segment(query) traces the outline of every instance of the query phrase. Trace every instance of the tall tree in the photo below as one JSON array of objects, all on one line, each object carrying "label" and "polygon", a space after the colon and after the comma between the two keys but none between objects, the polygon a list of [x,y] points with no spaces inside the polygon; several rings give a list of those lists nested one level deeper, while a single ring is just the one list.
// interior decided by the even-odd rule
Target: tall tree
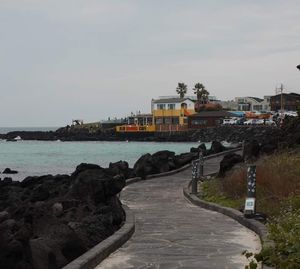
[{"label": "tall tree", "polygon": [[201,83],[196,83],[193,89],[194,90],[194,94],[198,95],[197,96],[197,100],[204,104],[208,103],[209,92],[206,90],[205,86]]},{"label": "tall tree", "polygon": [[184,98],[184,97],[187,92],[187,85],[183,83],[180,83],[179,81],[177,88],[176,87],[176,92],[179,94],[180,98]]}]

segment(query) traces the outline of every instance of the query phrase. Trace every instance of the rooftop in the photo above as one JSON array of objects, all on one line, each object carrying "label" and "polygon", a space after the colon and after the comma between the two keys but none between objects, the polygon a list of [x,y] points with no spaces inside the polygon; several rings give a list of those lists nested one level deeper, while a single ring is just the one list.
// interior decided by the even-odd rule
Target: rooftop
[{"label": "rooftop", "polygon": [[189,100],[193,102],[196,101],[191,99],[191,98],[184,97],[186,98],[171,97],[169,98],[157,99],[153,99],[152,102],[155,103],[181,103],[187,100]]}]

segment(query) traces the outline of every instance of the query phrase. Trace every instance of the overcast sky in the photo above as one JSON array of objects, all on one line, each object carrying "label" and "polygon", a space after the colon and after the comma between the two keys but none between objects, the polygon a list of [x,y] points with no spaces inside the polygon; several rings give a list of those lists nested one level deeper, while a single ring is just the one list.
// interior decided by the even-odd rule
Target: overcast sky
[{"label": "overcast sky", "polygon": [[60,126],[68,124],[75,118],[92,121],[113,117],[124,117],[132,111],[150,112],[151,99],[163,95],[174,95],[177,82],[184,82],[188,85],[190,95],[195,82],[201,82],[206,86],[210,93],[219,99],[228,100],[238,96],[261,96],[274,94],[276,85],[282,82],[289,91],[300,92],[300,72],[295,68],[300,62],[300,0],[208,0],[21,0],[0,0],[0,126]]}]

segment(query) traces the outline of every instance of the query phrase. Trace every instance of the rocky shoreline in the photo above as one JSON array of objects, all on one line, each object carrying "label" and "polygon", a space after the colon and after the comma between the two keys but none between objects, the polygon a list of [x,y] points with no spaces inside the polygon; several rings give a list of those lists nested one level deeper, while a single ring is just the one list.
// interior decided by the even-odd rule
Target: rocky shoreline
[{"label": "rocky shoreline", "polygon": [[[166,138],[160,137],[161,141],[206,141],[216,139],[212,144],[211,150],[206,148],[204,143],[195,148],[191,148],[190,152],[177,155],[173,152],[167,151],[160,151],[153,154],[146,154],[140,157],[131,169],[125,160],[109,164],[109,168],[103,168],[95,164],[80,164],[71,175],[48,175],[37,177],[28,177],[21,182],[14,181],[7,177],[0,181],[0,264],[9,269],[33,269],[60,268],[68,263],[111,235],[120,228],[126,218],[118,194],[126,184],[126,179],[138,176],[144,178],[148,175],[166,172],[182,167],[198,157],[200,151],[206,156],[227,150],[219,141],[225,140],[235,142],[246,140],[245,151],[247,158],[256,157],[260,154],[270,154],[283,147],[293,147],[300,144],[300,123],[298,119],[285,124],[282,129],[266,127],[258,128],[249,127],[237,128],[227,126],[205,129],[180,134],[164,134]],[[16,132],[8,134],[4,139],[15,136],[19,136],[23,139],[52,140],[58,139],[57,132]],[[243,157],[231,154],[224,157],[220,169],[221,177],[236,164],[243,161]],[[69,136],[70,139],[78,136]]]},{"label": "rocky shoreline", "polygon": [[[150,154],[146,154],[140,157],[131,169],[125,160],[109,164],[109,168],[103,168],[95,164],[80,164],[71,175],[47,175],[36,177],[27,177],[22,182],[14,181],[5,174],[5,178],[0,181],[0,264],[9,269],[32,269],[61,268],[91,248],[111,235],[120,228],[126,217],[120,201],[118,195],[125,185],[127,179],[139,176],[144,178],[148,175],[171,171],[187,164],[197,157],[200,150],[206,155],[220,152],[227,149],[221,143],[213,141],[211,149],[206,149],[204,143],[197,148],[192,148],[190,152],[177,155],[173,152],[165,150]],[[2,172],[17,172],[7,168]]]},{"label": "rocky shoreline", "polygon": [[127,141],[125,140],[134,141],[153,141],[162,142],[166,141],[175,142],[199,142],[197,141],[206,142],[217,141],[240,142],[249,139],[254,139],[261,143],[270,138],[278,139],[282,136],[282,131],[280,128],[269,126],[227,126],[222,126],[177,132],[161,132],[149,133],[145,132],[135,133],[119,133],[112,129],[92,131],[85,129],[66,127],[61,128],[55,131],[44,132],[38,131],[20,131],[10,132],[6,134],[0,134],[0,139],[12,141],[17,137],[19,137],[23,140],[30,140],[53,141],[57,140],[66,141]]}]

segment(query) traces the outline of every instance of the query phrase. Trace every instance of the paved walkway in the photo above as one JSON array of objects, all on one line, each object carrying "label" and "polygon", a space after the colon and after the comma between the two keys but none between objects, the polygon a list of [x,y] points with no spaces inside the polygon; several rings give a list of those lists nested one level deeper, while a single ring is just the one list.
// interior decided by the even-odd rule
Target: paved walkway
[{"label": "paved walkway", "polygon": [[[102,262],[96,269],[125,269],[129,268],[140,269],[174,269],[179,268],[190,269],[194,268],[201,269],[207,268],[212,269],[225,268],[232,269],[245,267],[246,259],[240,254],[244,250],[259,252],[261,243],[256,235],[232,219],[221,214],[203,209],[193,205],[184,199],[182,188],[187,185],[190,179],[191,171],[189,169],[175,175],[147,180],[127,186],[122,192],[121,201],[132,209],[136,218],[136,230],[132,238],[119,249]],[[217,170],[219,159],[213,159],[206,162],[205,174]]]}]

